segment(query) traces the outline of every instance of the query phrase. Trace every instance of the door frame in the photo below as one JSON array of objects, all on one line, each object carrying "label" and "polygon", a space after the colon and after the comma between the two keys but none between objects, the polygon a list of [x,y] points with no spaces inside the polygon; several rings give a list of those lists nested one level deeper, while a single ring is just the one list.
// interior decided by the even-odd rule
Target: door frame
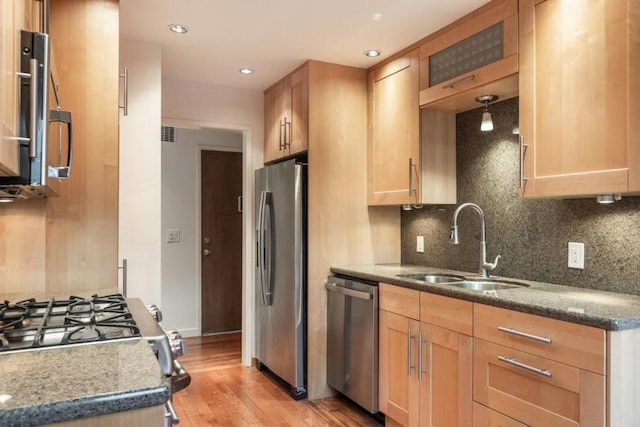
[{"label": "door frame", "polygon": [[197,257],[196,266],[197,288],[196,295],[198,331],[202,332],[202,315],[201,311],[202,297],[202,272],[200,257],[202,249],[201,230],[201,151],[206,150],[243,152],[243,178],[242,192],[243,200],[242,225],[242,315],[241,360],[243,366],[251,366],[254,349],[254,276],[255,272],[253,255],[254,215],[254,207],[252,202],[254,190],[254,170],[262,166],[254,164],[255,158],[260,157],[260,153],[254,153],[254,141],[253,128],[246,126],[191,121],[178,119],[162,119],[163,126],[171,126],[179,128],[200,128],[238,131],[242,132],[242,151],[232,147],[218,147],[203,145],[197,145],[196,176],[195,188],[197,204],[196,209]]}]

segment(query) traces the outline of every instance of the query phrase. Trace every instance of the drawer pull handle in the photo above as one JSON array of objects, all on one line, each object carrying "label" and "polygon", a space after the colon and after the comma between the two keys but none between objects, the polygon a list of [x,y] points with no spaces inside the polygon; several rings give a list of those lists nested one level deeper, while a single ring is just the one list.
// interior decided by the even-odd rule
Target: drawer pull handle
[{"label": "drawer pull handle", "polygon": [[546,377],[551,379],[552,373],[548,370],[542,370],[523,363],[518,361],[513,358],[507,358],[502,356],[498,356],[498,360],[529,371]]},{"label": "drawer pull handle", "polygon": [[512,334],[521,337],[526,338],[545,343],[546,344],[551,344],[552,342],[551,338],[538,336],[519,331],[511,328],[507,328],[500,326],[497,329],[502,332]]},{"label": "drawer pull handle", "polygon": [[470,75],[443,86],[442,85],[442,89],[451,89],[455,88],[457,84],[462,83],[467,81],[471,81],[475,79],[475,75]]}]

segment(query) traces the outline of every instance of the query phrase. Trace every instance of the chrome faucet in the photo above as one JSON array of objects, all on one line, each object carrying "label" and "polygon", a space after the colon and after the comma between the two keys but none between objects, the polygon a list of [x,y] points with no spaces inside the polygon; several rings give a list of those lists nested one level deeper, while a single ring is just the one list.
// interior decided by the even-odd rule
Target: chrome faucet
[{"label": "chrome faucet", "polygon": [[493,271],[496,268],[501,257],[501,255],[497,255],[493,263],[488,263],[486,260],[487,253],[486,244],[486,227],[484,213],[480,207],[473,203],[463,203],[455,211],[453,215],[453,225],[451,229],[450,239],[454,245],[458,245],[460,243],[459,239],[457,222],[458,214],[466,207],[473,208],[479,215],[481,219],[480,256],[480,261],[479,272],[480,276],[485,278],[489,277],[487,270]]}]

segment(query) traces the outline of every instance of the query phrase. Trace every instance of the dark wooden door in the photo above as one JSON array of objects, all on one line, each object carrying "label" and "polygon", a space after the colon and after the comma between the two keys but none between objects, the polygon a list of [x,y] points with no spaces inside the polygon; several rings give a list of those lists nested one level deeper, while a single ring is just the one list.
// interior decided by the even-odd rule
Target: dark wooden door
[{"label": "dark wooden door", "polygon": [[201,206],[202,210],[201,214],[202,304],[202,334],[241,330],[242,297],[242,214],[239,208],[239,198],[242,194],[242,153],[204,150],[201,153]]}]

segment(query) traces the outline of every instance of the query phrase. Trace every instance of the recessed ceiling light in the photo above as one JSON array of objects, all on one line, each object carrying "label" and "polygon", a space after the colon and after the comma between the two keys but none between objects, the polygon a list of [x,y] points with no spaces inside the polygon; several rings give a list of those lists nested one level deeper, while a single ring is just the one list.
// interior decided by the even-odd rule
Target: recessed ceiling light
[{"label": "recessed ceiling light", "polygon": [[242,74],[253,74],[254,72],[254,70],[250,68],[242,68],[238,71]]},{"label": "recessed ceiling light", "polygon": [[381,52],[378,50],[366,50],[364,53],[365,56],[375,58],[373,57],[377,57],[381,55]]},{"label": "recessed ceiling light", "polygon": [[167,27],[172,31],[172,32],[180,34],[183,34],[188,32],[188,28],[186,26],[178,24],[172,24]]}]

